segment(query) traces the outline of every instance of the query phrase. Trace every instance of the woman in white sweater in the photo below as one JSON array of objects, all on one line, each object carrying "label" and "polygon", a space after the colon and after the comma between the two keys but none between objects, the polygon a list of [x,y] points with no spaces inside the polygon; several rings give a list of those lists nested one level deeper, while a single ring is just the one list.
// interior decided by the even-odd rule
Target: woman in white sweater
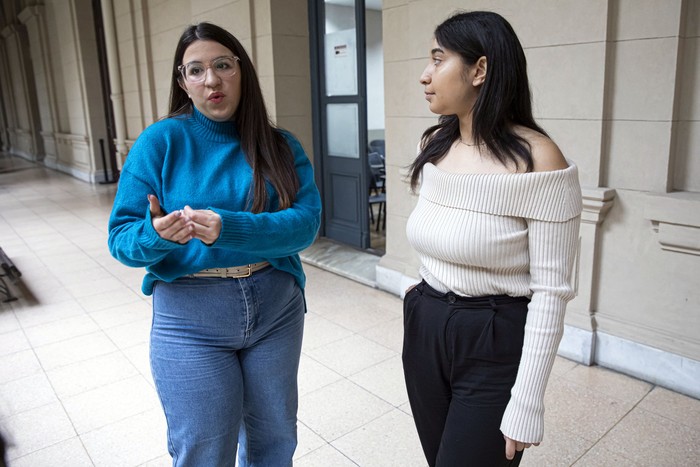
[{"label": "woman in white sweater", "polygon": [[566,304],[574,295],[570,277],[577,250],[582,199],[577,171],[533,119],[525,56],[516,35],[507,20],[492,12],[472,12],[453,15],[436,28],[429,63],[420,78],[431,112],[440,115],[439,123],[424,132],[418,156],[409,169],[411,187],[421,194],[407,225],[407,237],[421,259],[421,282],[407,291],[404,302],[404,370],[410,403],[423,449],[430,466],[482,466],[519,465],[523,449],[540,443],[543,437],[544,393],[562,333]]}]

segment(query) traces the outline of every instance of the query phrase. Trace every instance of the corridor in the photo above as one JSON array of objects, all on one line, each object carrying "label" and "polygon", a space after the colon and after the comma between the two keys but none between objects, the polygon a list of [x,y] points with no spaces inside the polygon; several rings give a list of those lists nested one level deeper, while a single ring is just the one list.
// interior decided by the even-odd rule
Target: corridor
[{"label": "corridor", "polygon": [[[127,268],[111,258],[106,246],[107,222],[116,185],[89,185],[64,174],[0,153],[0,246],[22,272],[22,282],[11,289],[20,299],[0,305],[0,429],[9,442],[9,467],[106,466],[170,466],[166,448],[165,423],[149,371],[148,350],[151,299],[140,294],[141,270]],[[306,325],[300,374],[299,444],[295,457],[295,467],[368,466],[425,466],[412,422],[401,371],[402,319],[400,298],[313,266],[305,265],[308,276]],[[700,463],[700,401],[599,367],[586,367],[558,357],[548,388],[545,442],[540,447],[527,450],[522,466],[691,466]]]}]

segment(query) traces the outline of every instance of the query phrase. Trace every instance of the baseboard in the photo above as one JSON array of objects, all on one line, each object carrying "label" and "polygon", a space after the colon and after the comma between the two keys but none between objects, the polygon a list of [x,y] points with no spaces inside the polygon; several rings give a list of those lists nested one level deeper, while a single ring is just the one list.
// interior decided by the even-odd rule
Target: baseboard
[{"label": "baseboard", "polygon": [[606,367],[695,398],[700,398],[700,362],[689,358],[601,332],[596,332],[595,362],[600,365]]}]

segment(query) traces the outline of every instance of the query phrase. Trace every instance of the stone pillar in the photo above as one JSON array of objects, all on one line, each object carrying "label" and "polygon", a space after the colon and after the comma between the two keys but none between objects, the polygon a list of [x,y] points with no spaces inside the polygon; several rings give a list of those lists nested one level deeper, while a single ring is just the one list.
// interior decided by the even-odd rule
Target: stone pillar
[{"label": "stone pillar", "polygon": [[120,64],[113,6],[113,0],[102,0],[101,2],[108,64],[112,106],[114,116],[115,132],[116,139],[115,143],[117,155],[117,166],[120,171],[128,152],[126,141],[126,128],[125,105],[124,93],[122,89],[121,70]]},{"label": "stone pillar", "polygon": [[9,72],[9,68],[6,51],[6,42],[3,35],[0,33],[0,115],[2,119],[2,146],[1,150],[8,152],[11,150],[11,136],[12,130],[16,125],[16,117],[14,111],[14,99],[10,84],[11,84]]},{"label": "stone pillar", "polygon": [[579,248],[572,276],[573,284],[576,291],[576,297],[568,304],[565,322],[565,333],[559,348],[559,354],[565,357],[587,365],[593,364],[595,352],[596,328],[595,317],[598,283],[599,261],[599,235],[600,227],[613,203],[615,195],[615,190],[604,188],[582,188],[583,200],[583,209],[581,217],[580,239]]},{"label": "stone pillar", "polygon": [[12,100],[15,126],[10,132],[10,143],[11,151],[30,160],[37,160],[37,154],[43,154],[43,146],[38,132],[40,126],[38,120],[35,90],[33,84],[34,79],[29,54],[26,48],[27,43],[26,30],[21,24],[10,24],[1,31],[5,41],[9,94],[13,96]]},{"label": "stone pillar", "polygon": [[57,150],[55,137],[56,127],[58,121],[51,58],[51,54],[45,19],[45,7],[41,5],[33,5],[22,10],[18,16],[19,20],[26,26],[33,63],[40,127],[40,135],[44,154],[37,155],[46,165],[55,166],[57,159]]}]

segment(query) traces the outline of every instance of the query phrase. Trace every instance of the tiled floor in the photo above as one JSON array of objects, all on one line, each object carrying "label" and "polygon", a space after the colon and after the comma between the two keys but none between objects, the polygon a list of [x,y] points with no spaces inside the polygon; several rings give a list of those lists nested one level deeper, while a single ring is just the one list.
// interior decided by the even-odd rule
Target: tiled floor
[{"label": "tiled floor", "polygon": [[[64,175],[17,161],[9,168],[7,156],[0,156],[0,227],[0,245],[23,272],[22,299],[0,305],[0,426],[10,440],[9,463],[11,467],[71,466],[169,466],[166,449],[165,426],[148,367],[147,342],[150,320],[150,299],[140,294],[141,271],[124,267],[111,258],[106,249],[106,226],[115,185],[89,185]],[[295,456],[295,466],[425,466],[406,398],[401,369],[401,301],[396,297],[307,264],[308,282],[308,311],[300,375],[299,446]],[[521,466],[688,466],[700,464],[700,401],[597,367],[586,367],[558,358],[547,392],[547,432],[542,446],[528,450]]]}]

